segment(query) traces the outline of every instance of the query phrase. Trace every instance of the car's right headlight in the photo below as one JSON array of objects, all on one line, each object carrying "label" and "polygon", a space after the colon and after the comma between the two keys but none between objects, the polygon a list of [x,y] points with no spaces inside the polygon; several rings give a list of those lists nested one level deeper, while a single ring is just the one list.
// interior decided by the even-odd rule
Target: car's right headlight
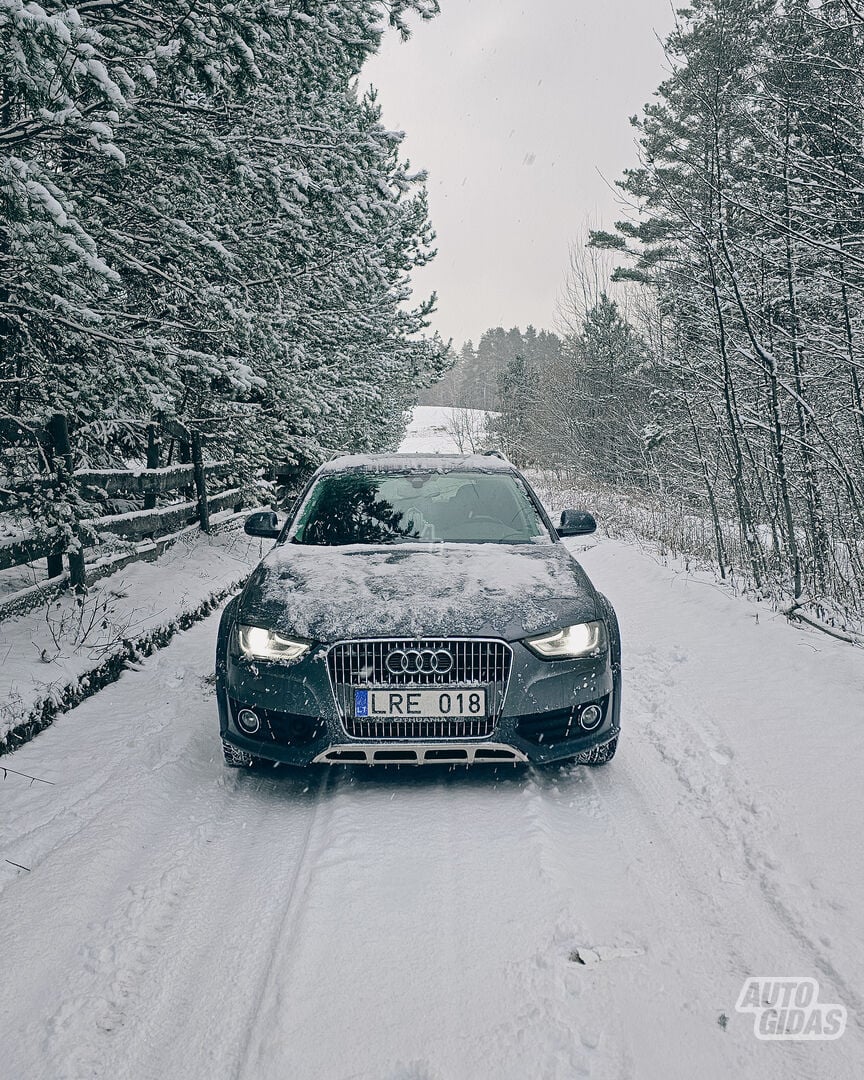
[{"label": "car's right headlight", "polygon": [[285,636],[268,629],[238,624],[237,633],[239,646],[243,655],[249,659],[294,661],[301,657],[311,649],[311,642]]},{"label": "car's right headlight", "polygon": [[571,625],[542,635],[524,639],[524,644],[543,660],[580,658],[597,655],[605,650],[607,642],[605,625],[601,620]]}]

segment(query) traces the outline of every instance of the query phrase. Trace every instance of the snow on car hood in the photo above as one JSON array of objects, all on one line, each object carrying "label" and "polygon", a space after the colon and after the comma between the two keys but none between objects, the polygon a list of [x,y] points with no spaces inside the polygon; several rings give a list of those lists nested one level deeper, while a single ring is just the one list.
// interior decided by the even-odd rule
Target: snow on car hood
[{"label": "snow on car hood", "polygon": [[358,637],[409,637],[488,634],[512,640],[528,634],[597,618],[596,593],[581,567],[561,544],[512,546],[458,544],[329,547],[285,544],[274,547],[253,573],[241,597],[237,620],[319,641]]}]

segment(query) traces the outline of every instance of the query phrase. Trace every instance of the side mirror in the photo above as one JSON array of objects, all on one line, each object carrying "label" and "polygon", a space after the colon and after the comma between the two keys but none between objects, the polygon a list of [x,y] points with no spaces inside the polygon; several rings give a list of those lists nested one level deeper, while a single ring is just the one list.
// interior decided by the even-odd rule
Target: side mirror
[{"label": "side mirror", "polygon": [[252,514],[245,520],[244,527],[245,533],[251,536],[272,539],[276,539],[280,535],[281,529],[276,512],[269,511],[260,511]]},{"label": "side mirror", "polygon": [[571,537],[591,534],[596,531],[596,520],[590,513],[580,510],[569,509],[562,511],[560,523],[556,530],[560,537]]}]

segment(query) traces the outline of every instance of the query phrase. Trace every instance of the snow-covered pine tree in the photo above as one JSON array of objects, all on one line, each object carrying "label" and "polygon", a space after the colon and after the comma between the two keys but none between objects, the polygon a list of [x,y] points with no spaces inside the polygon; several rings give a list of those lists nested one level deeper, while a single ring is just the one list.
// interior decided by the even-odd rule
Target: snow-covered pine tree
[{"label": "snow-covered pine tree", "polygon": [[1,0],[0,15],[0,367],[3,411],[35,423],[57,409],[73,417],[76,448],[90,459],[109,461],[140,449],[145,424],[156,412],[220,426],[248,469],[273,456],[313,462],[333,446],[383,446],[392,442],[407,403],[440,363],[441,343],[421,336],[431,303],[410,307],[410,272],[433,254],[421,176],[399,162],[399,136],[384,130],[376,101],[357,92],[357,76],[388,21],[406,32],[406,14],[435,15],[436,0],[296,1],[277,9],[252,2],[177,4],[146,0],[125,4],[36,5]]},{"label": "snow-covered pine tree", "polygon": [[[636,261],[620,275],[650,284],[659,299],[663,347],[650,369],[658,415],[645,429],[662,483],[713,517],[718,547],[759,584],[769,583],[803,602],[840,604],[861,610],[864,474],[861,397],[862,215],[861,211],[864,27],[848,3],[831,0],[693,0],[666,45],[672,72],[640,122],[643,163],[624,177],[623,186],[640,207],[638,220],[619,223],[617,235],[596,234],[597,244],[632,252]],[[718,536],[722,520],[737,521],[738,541]]]}]

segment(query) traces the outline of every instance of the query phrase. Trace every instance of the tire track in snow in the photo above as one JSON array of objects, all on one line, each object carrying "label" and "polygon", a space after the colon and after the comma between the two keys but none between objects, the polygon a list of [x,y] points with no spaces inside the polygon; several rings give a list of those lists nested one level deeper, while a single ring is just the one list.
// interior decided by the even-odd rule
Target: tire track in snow
[{"label": "tire track in snow", "polygon": [[210,835],[205,823],[195,823],[187,840],[175,843],[167,866],[159,867],[154,879],[128,886],[119,907],[108,919],[88,925],[86,939],[80,948],[81,966],[64,990],[68,996],[46,1022],[47,1034],[42,1047],[43,1059],[51,1065],[45,1074],[57,1080],[75,1080],[83,1076],[106,1077],[113,1074],[108,1067],[111,1036],[129,1029],[142,1002],[142,991],[154,966],[160,963],[162,947],[191,884],[196,878]]},{"label": "tire track in snow", "polygon": [[[597,924],[597,884],[619,890],[622,868],[626,863],[625,844],[616,844],[607,806],[594,781],[594,771],[586,766],[565,765],[528,771],[528,835],[536,849],[546,907],[532,956],[520,971],[524,1026],[518,1036],[527,1056],[533,1053],[537,1061],[536,1075],[544,1080],[571,1080],[576,1077],[599,1077],[624,1080],[635,1074],[625,1044],[611,1044],[607,1037],[609,1001],[597,995],[597,972],[589,974],[571,960],[574,948],[588,944],[602,945],[605,939]],[[645,950],[627,937],[633,955],[641,957]],[[608,859],[612,869],[599,870]],[[542,1044],[538,1045],[538,1027],[542,1032]],[[625,939],[618,935],[615,940],[619,946]]]},{"label": "tire track in snow", "polygon": [[[177,956],[184,957],[184,939],[204,908],[214,845],[220,839],[242,851],[249,800],[231,801],[241,777],[228,778],[219,760],[212,690],[204,693],[198,671],[211,663],[214,626],[189,633],[169,651],[152,658],[109,691],[82,706],[79,715],[20,753],[51,760],[52,750],[73,777],[86,764],[83,795],[72,785],[50,789],[53,812],[42,811],[42,826],[31,830],[39,872],[19,879],[19,889],[10,889],[5,911],[27,910],[31,890],[45,896],[51,926],[63,927],[58,943],[62,951],[54,957],[50,940],[33,942],[46,976],[59,964],[55,985],[44,985],[40,1002],[38,977],[25,981],[35,1006],[24,1019],[18,1047],[30,1046],[30,1061],[39,1061],[39,1073],[28,1067],[10,1075],[59,1080],[64,1077],[145,1075],[136,1028],[144,1023],[155,993],[164,993],[164,973],[179,977]],[[91,774],[99,760],[108,761],[111,775],[93,784]],[[9,938],[6,957],[21,951],[25,939]],[[72,884],[69,915],[65,915],[64,877]],[[42,913],[33,910],[24,926],[40,927]],[[270,819],[272,805],[258,801],[258,817]],[[195,692],[190,698],[188,674],[195,670]],[[80,815],[70,829],[68,812]],[[164,1065],[151,1074],[164,1077]],[[70,741],[74,752],[62,754]],[[118,707],[111,711],[112,694]]]},{"label": "tire track in snow", "polygon": [[541,1003],[525,995],[539,954],[546,950],[553,918],[547,912],[550,880],[531,800],[536,795],[524,770],[436,772],[423,769],[391,774],[355,773],[333,793],[329,841],[291,933],[274,942],[273,976],[260,1005],[244,1070],[231,1075],[247,1080],[291,1076],[297,1080],[389,1080],[407,1076],[448,1080],[542,1076],[557,1080],[586,1074],[590,1047],[572,1034],[572,1017],[564,1017],[556,1032]]},{"label": "tire track in snow", "polygon": [[247,1019],[243,1027],[246,1033],[231,1075],[238,1080],[249,1074],[255,1080],[256,1072],[249,1073],[248,1068],[253,1042],[254,1027],[261,1012],[262,1005],[272,990],[274,979],[274,970],[281,947],[290,941],[301,907],[302,901],[314,877],[315,866],[326,850],[325,840],[327,827],[333,815],[333,800],[331,796],[339,781],[331,768],[320,778],[312,813],[276,922],[276,931],[271,940],[269,957],[258,978],[256,990],[246,1010]]},{"label": "tire track in snow", "polygon": [[[639,703],[633,707],[621,755],[605,770],[577,767],[557,773],[536,773],[532,783],[530,833],[538,844],[544,889],[557,894],[557,915],[549,924],[548,943],[523,970],[526,1006],[522,1015],[526,1032],[543,1023],[545,1054],[538,1054],[537,1076],[561,1077],[595,1075],[617,1080],[629,1076],[667,1073],[672,1060],[703,1061],[703,1076],[751,1075],[752,1057],[760,1052],[749,1023],[733,1015],[729,1033],[716,1022],[723,1008],[730,1013],[744,977],[753,973],[754,953],[791,958],[801,951],[789,945],[787,928],[779,923],[760,890],[744,888],[740,895],[720,898],[710,876],[714,865],[705,855],[721,846],[737,859],[737,836],[715,835],[717,810],[692,812],[693,775],[685,773],[669,786],[666,765],[642,730]],[[771,1047],[772,1056],[757,1067],[760,1077],[822,1078],[826,1064],[821,1052],[831,1053],[831,1075],[854,1078],[855,1045],[848,1042],[825,1048],[789,1043]],[[600,962],[586,967],[567,960],[573,945],[599,947]],[[657,817],[658,804],[677,801],[687,817]],[[707,1047],[713,1047],[711,1067],[704,1072]],[[682,1021],[675,1024],[675,1009],[682,1009]],[[574,814],[568,835],[568,814]]]},{"label": "tire track in snow", "polygon": [[[632,681],[636,687],[634,695],[653,719],[638,729],[664,764],[672,769],[688,803],[695,803],[702,818],[721,834],[724,850],[738,854],[744,879],[756,881],[764,906],[797,944],[812,965],[834,988],[849,1010],[850,1022],[856,1023],[864,1013],[864,997],[838,969],[827,954],[825,946],[815,939],[807,928],[808,917],[785,894],[779,858],[772,850],[768,833],[760,818],[765,812],[758,799],[746,788],[746,781],[724,763],[728,751],[723,751],[720,739],[703,724],[695,724],[682,718],[671,703],[667,689],[673,665],[652,655],[649,663],[641,662]],[[688,728],[688,738],[676,738],[669,734],[668,722],[671,718],[676,729]],[[697,739],[701,741],[713,763],[713,769],[704,765],[705,755],[695,749]],[[817,893],[810,896],[817,906],[830,908]]]},{"label": "tire track in snow", "polygon": [[[188,813],[194,822],[188,841],[173,847],[170,863],[154,880],[128,889],[128,898],[109,920],[91,927],[83,953],[83,969],[69,998],[49,1020],[43,1056],[52,1064],[46,1075],[53,1080],[76,1080],[80,1077],[164,1077],[167,1061],[151,1054],[153,1035],[149,1021],[150,1009],[161,1014],[162,1007],[209,1011],[226,1007],[218,991],[208,1008],[207,996],[213,984],[203,979],[192,992],[178,993],[184,968],[207,952],[191,940],[200,929],[209,873],[213,870],[212,845],[221,843],[228,866],[212,883],[221,905],[232,865],[237,868],[251,852],[256,874],[266,869],[275,896],[284,885],[285,901],[275,913],[264,901],[257,904],[256,919],[269,929],[257,938],[259,963],[272,956],[273,934],[269,931],[275,916],[280,931],[291,908],[299,903],[299,884],[306,867],[325,792],[319,789],[297,852],[286,852],[284,875],[272,866],[272,836],[264,819],[274,811],[265,799],[256,801],[254,816],[243,788],[270,787],[264,778],[244,775],[210,793],[195,793]],[[187,1053],[180,1030],[169,1036],[170,1026],[165,1024],[161,1037],[166,1038],[174,1065]],[[226,798],[239,800],[232,809],[227,828],[224,816]],[[246,826],[250,821],[267,851],[251,840]],[[236,1049],[228,1040],[219,1057],[228,1062]],[[218,925],[209,924],[204,933],[218,940]],[[246,953],[256,953],[252,937],[244,943]],[[232,1013],[238,1013],[239,1000],[230,1002]],[[160,862],[151,856],[151,870]],[[202,1048],[192,1043],[197,1054]]]}]

